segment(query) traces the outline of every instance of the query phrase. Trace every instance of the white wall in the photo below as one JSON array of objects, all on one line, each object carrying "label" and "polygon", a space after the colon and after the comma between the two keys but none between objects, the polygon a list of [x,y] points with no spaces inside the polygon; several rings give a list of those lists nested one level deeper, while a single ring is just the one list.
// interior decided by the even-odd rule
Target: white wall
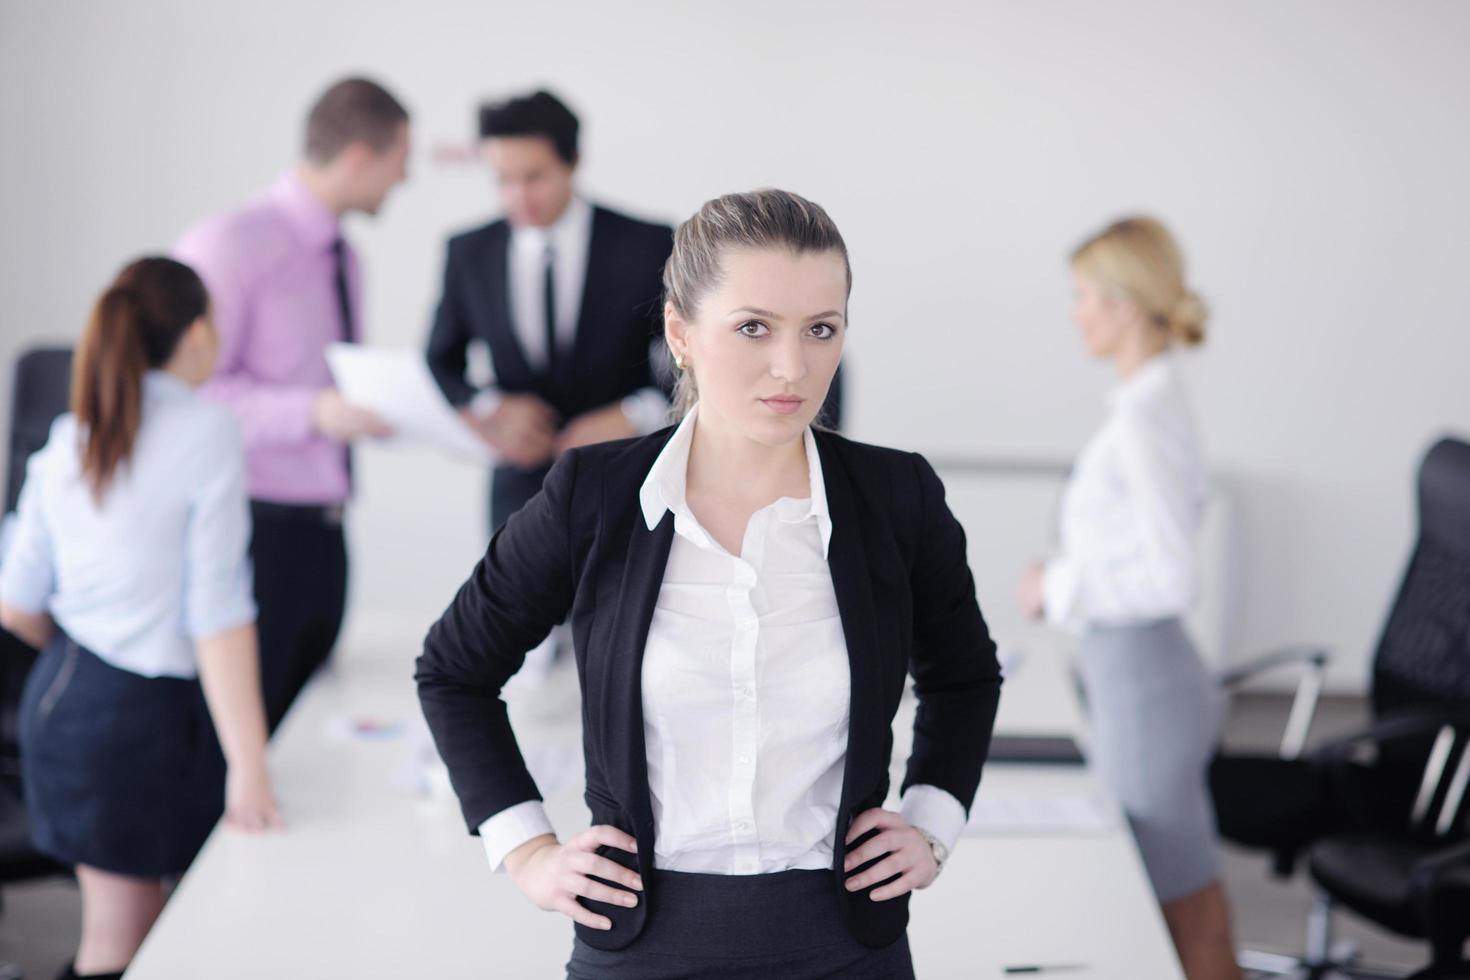
[{"label": "white wall", "polygon": [[[774,183],[826,204],[848,237],[855,267],[851,348],[852,432],[862,438],[938,452],[1070,456],[1099,419],[1108,370],[1085,362],[1068,321],[1064,254],[1080,235],[1124,209],[1147,208],[1176,225],[1215,317],[1210,345],[1189,365],[1212,460],[1233,488],[1238,568],[1236,650],[1321,638],[1344,651],[1339,684],[1358,685],[1412,534],[1411,468],[1434,432],[1470,429],[1470,193],[1470,4],[1443,2],[1117,3],[658,3],[90,3],[0,4],[0,361],[32,341],[75,337],[91,299],[125,258],[162,249],[195,217],[238,201],[291,162],[305,105],[322,85],[346,71],[372,72],[412,105],[417,139],[412,178],[378,221],[351,226],[368,270],[366,321],[375,342],[418,346],[434,303],[445,235],[493,212],[488,183],[477,169],[433,164],[430,147],[468,135],[477,97],[549,83],[584,116],[584,186],[599,198],[646,215],[678,219],[715,193]],[[483,544],[483,476],[432,458],[368,453],[360,464],[362,495],[353,520],[355,623],[416,634],[443,605]],[[1048,529],[997,518],[983,523],[1011,536],[998,555],[1042,547]],[[981,599],[1005,632],[1013,595],[997,586]],[[1013,572],[986,568],[982,581],[1010,582]]]}]

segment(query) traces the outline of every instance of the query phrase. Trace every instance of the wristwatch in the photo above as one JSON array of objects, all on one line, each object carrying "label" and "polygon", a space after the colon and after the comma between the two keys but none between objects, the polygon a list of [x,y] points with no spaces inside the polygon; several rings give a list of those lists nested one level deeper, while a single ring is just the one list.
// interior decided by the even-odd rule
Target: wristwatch
[{"label": "wristwatch", "polygon": [[949,854],[949,850],[936,836],[921,828],[915,827],[913,828],[929,845],[936,863],[936,875],[941,872]]}]

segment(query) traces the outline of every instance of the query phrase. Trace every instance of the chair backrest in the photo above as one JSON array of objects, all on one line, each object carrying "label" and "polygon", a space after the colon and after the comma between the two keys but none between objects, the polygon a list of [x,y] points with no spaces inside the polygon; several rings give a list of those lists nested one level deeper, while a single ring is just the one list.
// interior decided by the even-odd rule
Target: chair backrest
[{"label": "chair backrest", "polygon": [[15,510],[25,475],[26,463],[30,455],[45,445],[52,422],[69,407],[72,352],[70,348],[37,348],[24,353],[15,364],[6,493],[4,513]]},{"label": "chair backrest", "polygon": [[1372,701],[1375,715],[1380,717],[1405,711],[1463,708],[1470,703],[1470,443],[1444,437],[1429,450],[1420,466],[1418,484],[1418,539],[1374,657]]}]

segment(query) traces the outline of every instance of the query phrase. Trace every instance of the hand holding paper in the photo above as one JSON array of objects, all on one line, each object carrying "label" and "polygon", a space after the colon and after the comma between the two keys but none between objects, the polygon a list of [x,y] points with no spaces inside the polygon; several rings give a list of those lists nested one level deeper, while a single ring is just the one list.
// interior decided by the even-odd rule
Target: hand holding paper
[{"label": "hand holding paper", "polygon": [[336,386],[345,401],[375,413],[393,432],[384,442],[428,445],[465,460],[488,464],[495,463],[495,454],[447,402],[431,375],[421,353],[415,350],[374,348],[353,344],[331,344],[325,354]]}]

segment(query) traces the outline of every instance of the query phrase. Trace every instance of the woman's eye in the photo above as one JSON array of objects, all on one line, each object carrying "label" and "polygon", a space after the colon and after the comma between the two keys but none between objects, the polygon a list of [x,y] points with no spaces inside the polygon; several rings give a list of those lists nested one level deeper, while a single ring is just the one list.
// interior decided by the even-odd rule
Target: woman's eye
[{"label": "woman's eye", "polygon": [[747,321],[738,328],[740,332],[749,337],[756,337],[763,336],[768,330],[765,324],[759,321]]},{"label": "woman's eye", "polygon": [[835,335],[835,329],[832,325],[825,323],[819,323],[812,325],[811,331],[818,339],[829,339]]}]

